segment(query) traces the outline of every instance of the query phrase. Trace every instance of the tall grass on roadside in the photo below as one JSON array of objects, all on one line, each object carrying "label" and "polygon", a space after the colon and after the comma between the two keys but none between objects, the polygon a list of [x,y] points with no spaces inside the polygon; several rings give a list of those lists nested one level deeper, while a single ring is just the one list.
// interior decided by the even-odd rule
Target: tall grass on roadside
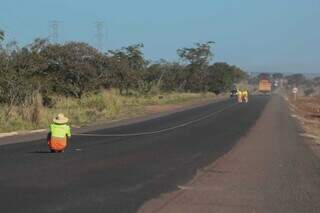
[{"label": "tall grass on roadside", "polygon": [[[16,106],[10,106],[6,105],[1,107],[0,120],[0,131],[11,130],[19,130],[34,129],[42,126],[47,122],[43,118],[43,114],[47,113],[45,109],[42,104],[42,99],[41,94],[37,93],[26,99],[26,100],[20,107]],[[3,112],[7,112],[9,111],[11,112],[7,115]]]},{"label": "tall grass on roadside", "polygon": [[212,93],[180,93],[176,92],[165,94],[157,94],[159,93],[140,95],[133,91],[131,96],[121,96],[118,90],[112,89],[114,90],[103,90],[97,93],[90,93],[85,95],[80,99],[58,96],[51,97],[52,105],[51,107],[44,107],[42,103],[43,101],[41,95],[37,93],[32,96],[21,106],[13,106],[11,110],[11,115],[5,120],[4,112],[8,109],[9,106],[0,106],[0,132],[4,132],[20,130],[27,130],[39,128],[46,128],[51,122],[53,117],[58,113],[64,113],[69,119],[73,126],[78,126],[111,120],[133,117],[144,113],[144,107],[148,105],[177,104],[189,101],[215,97]]},{"label": "tall grass on roadside", "polygon": [[38,92],[30,97],[26,101],[22,106],[22,107],[17,110],[20,110],[19,114],[21,115],[23,119],[29,123],[33,124],[35,126],[39,126],[41,122],[42,114],[44,108],[42,104],[42,98],[40,94]]}]

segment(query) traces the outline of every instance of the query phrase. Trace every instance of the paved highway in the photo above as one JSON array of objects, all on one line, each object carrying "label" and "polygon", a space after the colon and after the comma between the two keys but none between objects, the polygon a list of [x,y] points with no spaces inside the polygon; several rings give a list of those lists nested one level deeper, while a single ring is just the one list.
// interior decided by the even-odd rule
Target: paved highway
[{"label": "paved highway", "polygon": [[[262,113],[270,99],[280,97],[260,96],[254,96],[248,104],[236,104],[234,100],[223,101],[158,118],[134,124],[100,130],[89,133],[98,135],[111,134],[117,134],[155,131],[180,126],[171,130],[149,135],[122,137],[102,137],[74,136],[67,151],[62,154],[52,154],[47,152],[46,142],[43,140],[0,146],[0,212],[16,213],[14,212],[39,212],[43,213],[50,212],[96,212],[124,213],[135,212],[147,201],[164,193],[176,190],[178,185],[182,185],[192,179],[198,170],[209,165],[232,149],[237,142],[248,134]],[[304,150],[307,156],[312,153]],[[312,167],[312,171],[316,168]]]}]

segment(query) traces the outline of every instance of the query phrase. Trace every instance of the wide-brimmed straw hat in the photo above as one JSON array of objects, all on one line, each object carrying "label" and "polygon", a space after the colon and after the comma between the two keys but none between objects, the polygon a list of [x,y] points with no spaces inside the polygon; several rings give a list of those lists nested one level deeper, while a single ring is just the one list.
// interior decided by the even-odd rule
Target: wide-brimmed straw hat
[{"label": "wide-brimmed straw hat", "polygon": [[54,116],[53,122],[59,124],[64,124],[68,122],[70,120],[66,117],[65,117],[63,113],[59,113],[55,118]]}]

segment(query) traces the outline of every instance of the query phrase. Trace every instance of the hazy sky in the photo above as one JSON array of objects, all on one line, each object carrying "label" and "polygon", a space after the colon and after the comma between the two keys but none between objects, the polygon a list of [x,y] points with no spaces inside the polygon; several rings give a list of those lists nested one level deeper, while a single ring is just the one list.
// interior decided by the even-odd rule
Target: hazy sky
[{"label": "hazy sky", "polygon": [[47,37],[50,33],[49,23],[53,20],[59,20],[59,38],[61,42],[73,40],[88,42],[95,45],[95,21],[104,21],[106,28],[105,49],[112,49],[140,42],[145,44],[144,52],[147,58],[154,60],[160,59],[177,60],[176,49],[183,47],[190,47],[196,42],[202,42],[210,40],[216,41],[214,61],[223,61],[240,66],[248,71],[255,71],[314,72],[320,72],[320,41],[320,30],[319,26],[320,16],[320,0],[156,0],[119,0],[115,1],[103,0],[1,0],[0,9],[0,26],[7,34],[7,40],[17,40],[21,46],[30,43],[35,37]]}]

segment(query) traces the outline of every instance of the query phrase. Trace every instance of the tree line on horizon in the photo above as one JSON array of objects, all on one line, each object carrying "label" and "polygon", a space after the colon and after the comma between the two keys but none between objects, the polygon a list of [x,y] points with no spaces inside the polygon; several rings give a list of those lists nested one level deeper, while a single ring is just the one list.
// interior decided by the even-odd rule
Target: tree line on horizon
[{"label": "tree line on horizon", "polygon": [[53,95],[80,98],[84,95],[104,89],[118,88],[121,95],[131,95],[133,90],[138,95],[147,95],[151,93],[176,91],[187,92],[213,92],[218,94],[229,90],[233,84],[247,78],[246,72],[237,67],[221,62],[210,64],[213,55],[212,48],[214,42],[196,43],[192,48],[182,48],[177,50],[180,62],[168,62],[164,60],[153,62],[146,59],[142,51],[143,44],[136,44],[106,52],[100,52],[95,48],[86,43],[80,42],[70,42],[63,44],[53,44],[44,39],[37,39],[31,44],[21,47],[14,42],[3,45],[4,33],[0,31],[0,104],[13,105],[17,106],[22,104],[31,96],[37,93],[43,97],[44,105],[50,105],[50,99]]}]

